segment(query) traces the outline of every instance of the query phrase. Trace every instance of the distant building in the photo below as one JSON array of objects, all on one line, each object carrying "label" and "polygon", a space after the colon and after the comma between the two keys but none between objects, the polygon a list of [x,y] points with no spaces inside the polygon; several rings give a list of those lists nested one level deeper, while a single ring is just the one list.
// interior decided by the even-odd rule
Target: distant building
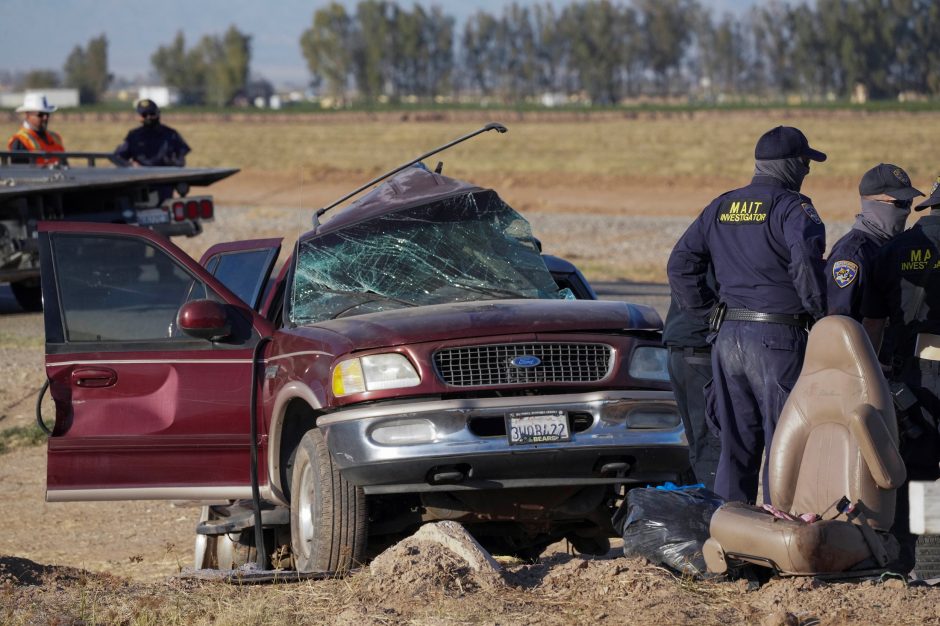
[{"label": "distant building", "polygon": [[0,93],[0,108],[15,108],[21,106],[27,93],[40,93],[45,94],[49,103],[55,106],[62,108],[79,107],[79,93],[78,89],[70,88],[51,88],[49,89],[42,89],[28,90],[25,92],[16,92]]},{"label": "distant building", "polygon": [[140,86],[138,92],[138,100],[143,99],[149,99],[156,103],[158,107],[165,107],[178,104],[179,100],[179,94],[175,89],[165,86]]},{"label": "distant building", "polygon": [[853,89],[851,97],[851,102],[855,104],[863,104],[867,103],[869,95],[867,86],[862,83],[856,83]]}]

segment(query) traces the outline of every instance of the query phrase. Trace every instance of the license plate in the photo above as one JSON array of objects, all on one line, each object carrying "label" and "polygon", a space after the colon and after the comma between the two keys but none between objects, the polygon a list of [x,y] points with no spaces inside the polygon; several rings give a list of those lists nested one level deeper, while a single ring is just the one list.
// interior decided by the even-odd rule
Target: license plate
[{"label": "license plate", "polygon": [[507,433],[510,445],[561,442],[570,440],[570,433],[568,427],[567,412],[560,411],[531,411],[511,413],[507,415]]},{"label": "license plate", "polygon": [[141,210],[137,212],[137,221],[139,225],[150,225],[168,223],[169,221],[169,213],[163,209],[151,209],[147,210]]}]

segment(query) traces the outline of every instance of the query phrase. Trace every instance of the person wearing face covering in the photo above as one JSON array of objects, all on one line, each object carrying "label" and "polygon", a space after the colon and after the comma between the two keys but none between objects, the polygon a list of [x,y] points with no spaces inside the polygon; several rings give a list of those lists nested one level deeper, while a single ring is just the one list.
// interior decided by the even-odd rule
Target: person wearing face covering
[{"label": "person wearing face covering", "polygon": [[144,99],[137,103],[136,110],[140,118],[141,125],[127,133],[123,143],[115,149],[115,155],[135,166],[169,166],[184,167],[185,157],[191,150],[180,134],[172,128],[161,123],[159,107],[152,100]]},{"label": "person wearing face covering", "polygon": [[[776,422],[802,366],[809,326],[827,313],[824,271],[825,228],[810,199],[799,192],[811,161],[824,162],[827,155],[810,147],[805,135],[797,128],[779,126],[762,135],[755,148],[755,173],[750,185],[725,193],[711,202],[680,238],[670,256],[667,267],[670,286],[679,307],[691,315],[711,320],[712,363],[713,379],[709,392],[717,419],[721,449],[715,479],[715,492],[729,501],[755,502],[763,455],[770,450]],[[709,265],[714,269],[716,289],[710,286],[707,277]],[[764,501],[769,502],[766,468],[763,475]]]},{"label": "person wearing face covering", "polygon": [[912,186],[909,176],[903,169],[895,165],[882,163],[866,172],[860,182],[861,209],[851,230],[834,245],[828,259],[826,268],[828,313],[832,315],[846,315],[862,322],[861,310],[864,292],[870,284],[875,267],[875,257],[880,247],[893,237],[903,232],[914,197],[925,195]]},{"label": "person wearing face covering", "polygon": [[862,305],[863,323],[881,360],[892,388],[899,427],[901,455],[907,471],[907,481],[898,489],[895,518],[891,531],[901,545],[901,554],[893,569],[905,573],[914,568],[916,536],[910,533],[908,484],[912,481],[930,481],[940,479],[940,433],[937,428],[940,423],[940,177],[928,197],[915,210],[931,209],[911,227],[882,246],[877,255],[871,288],[866,290]]}]

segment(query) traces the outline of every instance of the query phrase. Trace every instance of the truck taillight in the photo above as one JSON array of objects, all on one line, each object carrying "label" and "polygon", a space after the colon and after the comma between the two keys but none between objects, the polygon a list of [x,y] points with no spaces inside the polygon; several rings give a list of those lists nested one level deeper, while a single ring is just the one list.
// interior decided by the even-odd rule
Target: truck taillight
[{"label": "truck taillight", "polygon": [[165,201],[163,205],[170,214],[175,222],[206,220],[210,220],[214,218],[214,203],[211,196],[194,196],[196,197],[183,198]]},{"label": "truck taillight", "polygon": [[212,201],[208,199],[203,199],[200,203],[200,215],[202,219],[213,219],[213,209],[214,209]]}]

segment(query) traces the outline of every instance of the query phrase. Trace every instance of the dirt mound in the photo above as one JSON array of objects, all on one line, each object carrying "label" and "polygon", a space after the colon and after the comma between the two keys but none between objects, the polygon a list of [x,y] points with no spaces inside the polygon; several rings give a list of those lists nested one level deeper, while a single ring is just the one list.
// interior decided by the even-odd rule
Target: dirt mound
[{"label": "dirt mound", "polygon": [[370,592],[377,596],[417,597],[432,593],[441,593],[451,596],[458,596],[477,591],[503,587],[504,583],[500,567],[463,527],[453,522],[441,522],[423,526],[413,535],[394,545],[374,559],[370,567],[371,578],[366,584]]},{"label": "dirt mound", "polygon": [[28,559],[10,556],[0,556],[0,585],[9,584],[17,586],[36,586],[47,585],[51,583],[72,583],[95,575],[76,568],[38,564]]},{"label": "dirt mound", "polygon": [[420,597],[435,591],[442,591],[449,595],[462,595],[487,586],[469,566],[466,561],[442,546],[430,543],[405,542],[395,545],[375,560],[382,559],[382,574],[374,575],[367,584],[369,591],[377,596],[383,595],[405,597],[411,596]]}]

